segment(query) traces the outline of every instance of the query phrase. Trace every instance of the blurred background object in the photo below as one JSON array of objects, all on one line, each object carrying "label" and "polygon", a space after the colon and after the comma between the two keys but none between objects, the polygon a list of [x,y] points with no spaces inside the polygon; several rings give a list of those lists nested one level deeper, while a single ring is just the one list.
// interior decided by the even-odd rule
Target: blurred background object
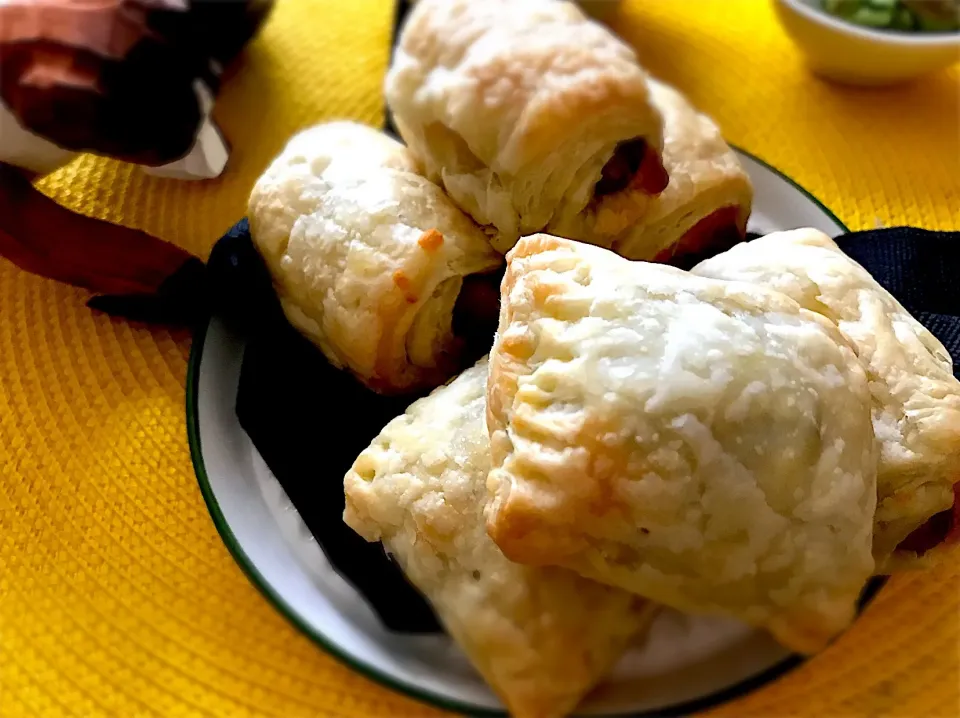
[{"label": "blurred background object", "polygon": [[[273,0],[99,0],[10,0],[0,4],[0,99],[22,128],[66,150],[92,152],[151,167],[168,166],[164,174],[185,178],[210,178],[220,175],[228,156],[227,146],[209,118],[224,68],[239,52],[265,19]],[[0,136],[0,146],[15,143],[21,136]]]},{"label": "blurred background object", "polygon": [[957,30],[959,7],[955,0],[773,0],[782,25],[804,54],[811,69],[821,76],[848,84],[881,85],[907,81],[947,67],[960,60],[960,34]]},{"label": "blurred background object", "polygon": [[172,272],[196,262],[189,253],[143,232],[78,213],[59,205],[30,184],[36,175],[51,173],[84,151],[138,164],[174,179],[210,179],[221,175],[230,152],[210,116],[224,70],[263,24],[274,0],[3,0],[0,4],[0,255],[27,271],[100,293],[155,293]]},{"label": "blurred background object", "polygon": [[823,9],[831,14],[859,25],[881,29],[895,30],[907,32],[950,32],[960,30],[960,0],[821,0]]}]

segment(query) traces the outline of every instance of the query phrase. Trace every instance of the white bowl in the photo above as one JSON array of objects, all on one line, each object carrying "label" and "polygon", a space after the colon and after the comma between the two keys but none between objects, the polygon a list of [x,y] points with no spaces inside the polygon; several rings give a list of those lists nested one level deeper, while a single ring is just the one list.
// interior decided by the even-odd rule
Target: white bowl
[{"label": "white bowl", "polygon": [[774,0],[775,8],[784,27],[805,55],[812,70],[818,74],[845,83],[861,85],[883,85],[906,81],[949,66],[960,59],[960,33],[929,33],[877,30],[856,25],[832,16],[821,9],[819,0]]}]

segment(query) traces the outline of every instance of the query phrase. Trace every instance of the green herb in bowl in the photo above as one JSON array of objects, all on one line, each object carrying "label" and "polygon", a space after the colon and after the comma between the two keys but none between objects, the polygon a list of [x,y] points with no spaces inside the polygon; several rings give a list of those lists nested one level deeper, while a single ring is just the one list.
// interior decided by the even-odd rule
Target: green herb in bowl
[{"label": "green herb in bowl", "polygon": [[830,14],[855,24],[878,29],[885,29],[909,32],[952,32],[960,30],[960,0],[822,0],[823,9]]}]

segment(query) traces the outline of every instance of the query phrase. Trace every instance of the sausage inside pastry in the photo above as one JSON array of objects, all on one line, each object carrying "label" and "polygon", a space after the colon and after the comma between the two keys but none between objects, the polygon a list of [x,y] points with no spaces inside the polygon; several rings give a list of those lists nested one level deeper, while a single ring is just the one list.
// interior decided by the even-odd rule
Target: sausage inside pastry
[{"label": "sausage inside pastry", "polygon": [[555,0],[420,0],[404,26],[386,84],[387,99],[403,139],[425,164],[428,176],[442,184],[453,199],[479,223],[488,227],[498,250],[506,252],[520,236],[547,229],[563,235],[607,246],[644,214],[652,198],[664,190],[668,179],[661,162],[661,118],[650,102],[646,76],[632,49],[570,2]]},{"label": "sausage inside pastry", "polygon": [[449,200],[438,186],[421,176],[417,162],[403,146],[371,128],[342,121],[315,127],[296,136],[257,182],[248,204],[251,234],[271,273],[288,320],[324,352],[331,362],[347,369],[376,391],[395,392],[437,386],[456,372],[465,344],[478,343],[473,359],[487,352],[496,323],[502,258],[491,248],[483,232]]},{"label": "sausage inside pastry", "polygon": [[717,253],[745,239],[747,221],[750,215],[753,192],[749,178],[736,155],[723,139],[717,125],[707,116],[696,111],[682,94],[666,85],[650,79],[649,86],[654,105],[662,115],[664,122],[663,163],[669,176],[669,184],[663,192],[652,201],[647,212],[625,236],[615,242],[612,249],[621,256],[667,263],[689,270],[706,252]]},{"label": "sausage inside pastry", "polygon": [[516,717],[540,718],[566,715],[614,664],[652,618],[652,605],[629,593],[590,581],[564,569],[527,567],[508,561],[485,533],[483,514],[486,475],[490,467],[489,442],[484,418],[487,363],[485,359],[446,386],[412,405],[405,414],[392,421],[359,457],[345,478],[346,522],[369,541],[380,541],[396,557],[406,574],[432,604],[440,620]]},{"label": "sausage inside pastry", "polygon": [[844,254],[830,238],[813,228],[775,233],[700,263],[692,272],[707,277],[755,282],[783,292],[805,307],[830,319],[847,336],[866,370],[873,399],[873,422],[880,449],[874,552],[881,571],[929,562],[937,553],[930,550],[958,538],[955,490],[960,479],[960,383],[954,378],[952,361],[944,346],[858,264]]},{"label": "sausage inside pastry", "polygon": [[858,595],[874,569],[871,548],[876,492],[876,456],[866,376],[837,327],[782,294],[754,285],[706,279],[663,265],[627,261],[606,250],[545,235],[523,238],[508,257],[497,338],[490,356],[488,415],[493,465],[489,478],[488,532],[509,559],[535,565],[559,565],[687,612],[729,615],[769,629],[786,647],[815,652],[852,620]]}]

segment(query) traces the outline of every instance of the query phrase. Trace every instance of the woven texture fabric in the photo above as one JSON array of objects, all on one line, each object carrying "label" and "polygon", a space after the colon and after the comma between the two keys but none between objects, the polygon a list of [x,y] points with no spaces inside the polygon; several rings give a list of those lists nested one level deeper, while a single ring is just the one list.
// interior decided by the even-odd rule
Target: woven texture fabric
[{"label": "woven texture fabric", "polygon": [[[439,712],[377,686],[331,659],[288,624],[247,581],[222,545],[199,494],[189,457],[184,418],[184,387],[190,335],[106,319],[86,309],[84,292],[24,274],[0,259],[0,714],[1,718],[188,716],[432,716]],[[610,19],[655,75],[676,85],[718,120],[728,138],[798,180],[854,229],[893,224],[960,230],[960,70],[954,69],[898,89],[868,90],[832,86],[809,76],[766,1],[662,2],[629,0]],[[205,257],[215,239],[242,215],[251,183],[293,132],[320,120],[347,117],[377,125],[384,119],[380,87],[388,59],[392,11],[390,0],[279,0],[276,13],[226,84],[215,114],[234,150],[224,178],[201,184],[160,180],[113,161],[84,157],[40,183],[43,190],[72,209],[146,230]],[[871,716],[951,718],[960,714],[960,557],[931,572],[893,578],[852,629],[829,650],[772,685],[712,712],[718,716]]]}]

